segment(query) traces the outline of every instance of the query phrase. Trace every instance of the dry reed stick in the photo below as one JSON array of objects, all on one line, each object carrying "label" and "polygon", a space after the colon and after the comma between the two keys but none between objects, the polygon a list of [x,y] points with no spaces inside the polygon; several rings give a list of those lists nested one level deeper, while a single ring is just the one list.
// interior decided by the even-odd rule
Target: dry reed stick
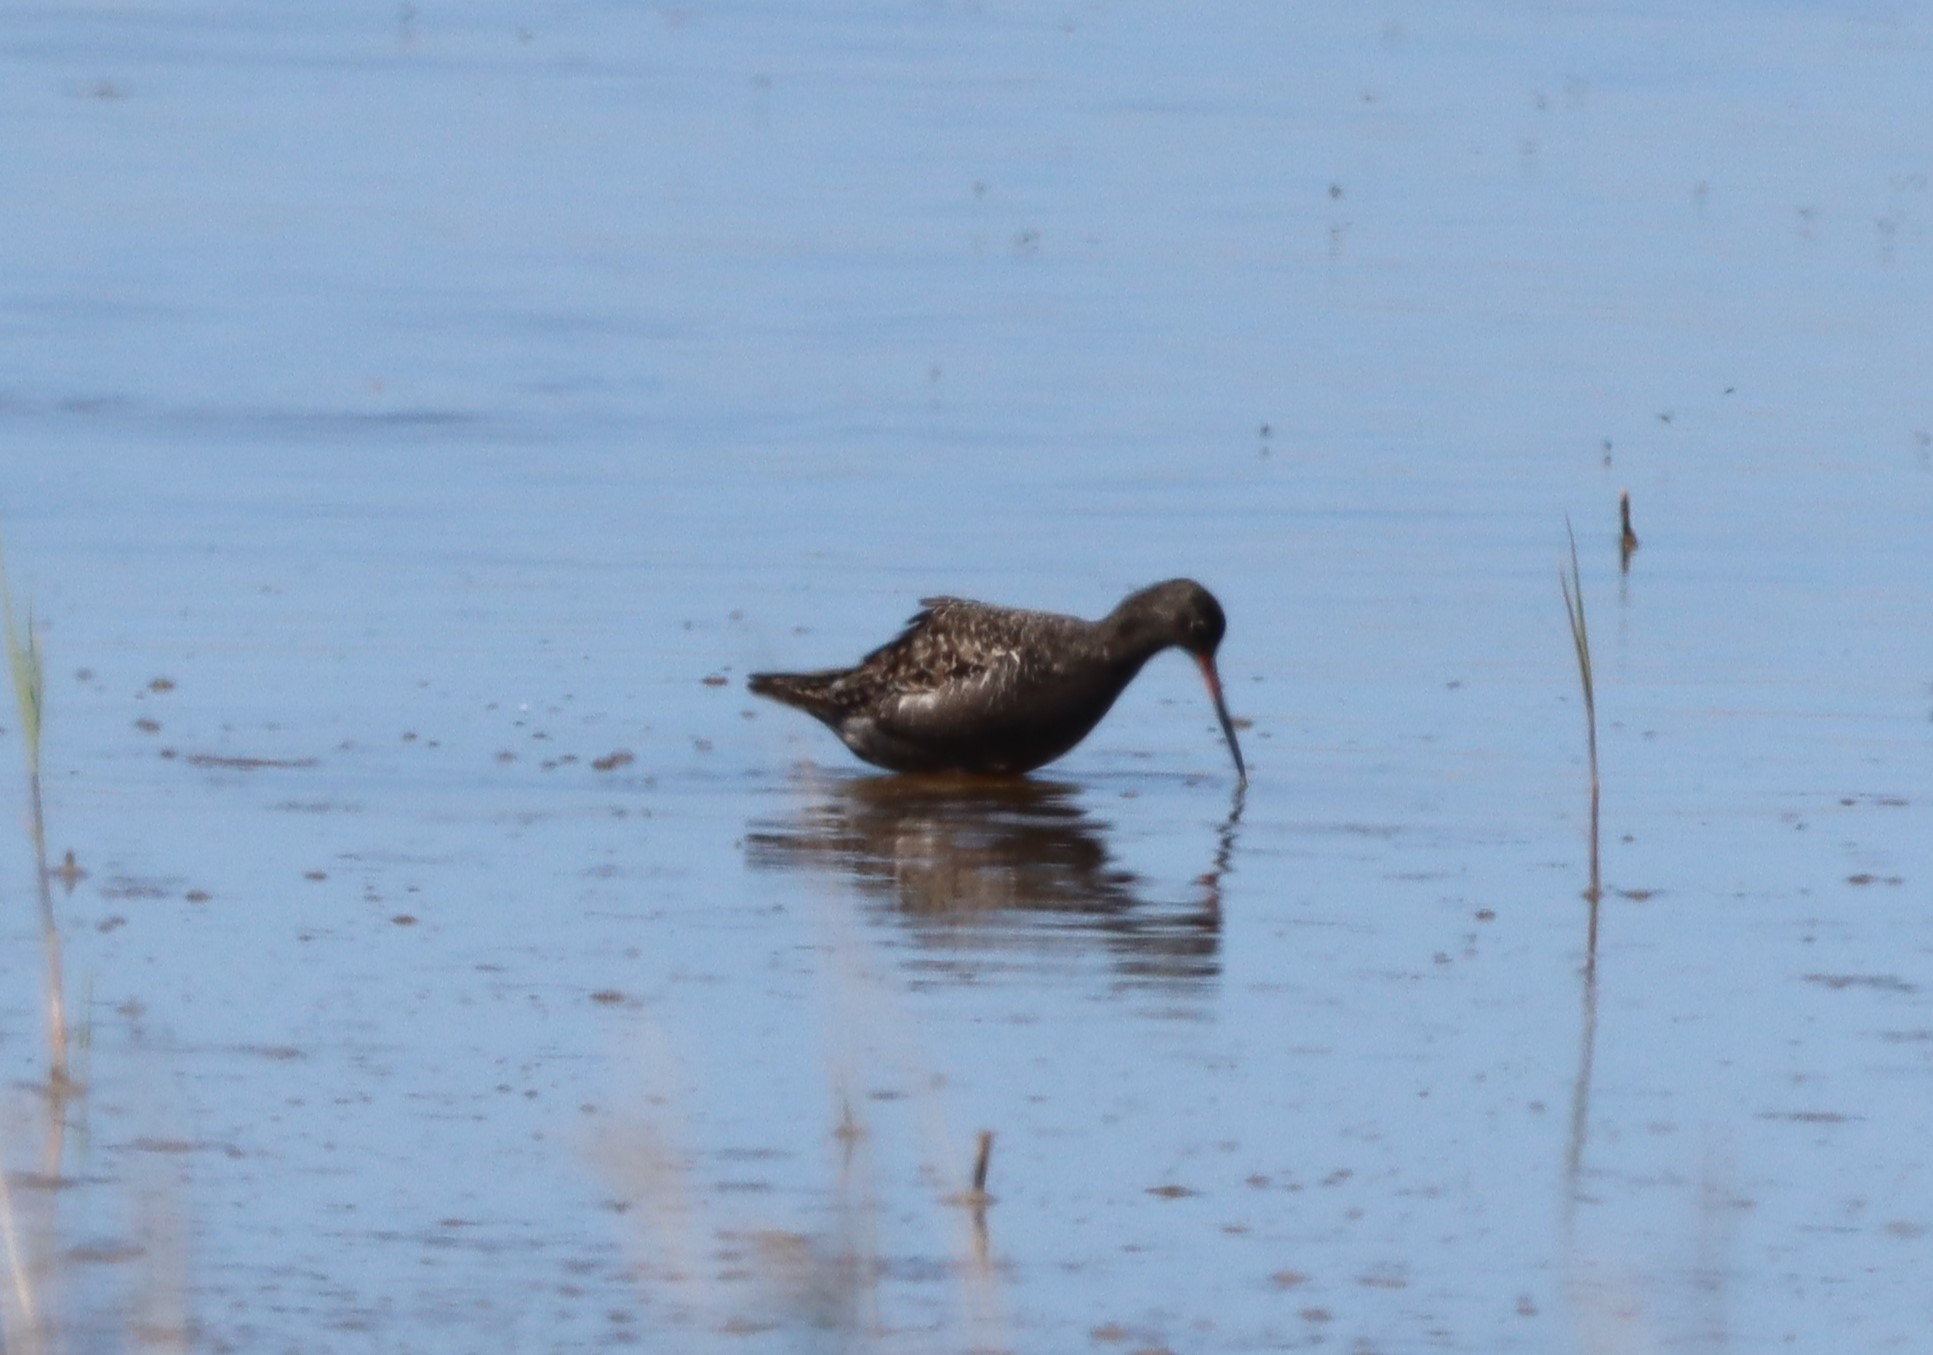
[{"label": "dry reed stick", "polygon": [[1632,526],[1630,499],[1629,491],[1620,491],[1620,573],[1628,573],[1631,556],[1639,546],[1640,542]]}]

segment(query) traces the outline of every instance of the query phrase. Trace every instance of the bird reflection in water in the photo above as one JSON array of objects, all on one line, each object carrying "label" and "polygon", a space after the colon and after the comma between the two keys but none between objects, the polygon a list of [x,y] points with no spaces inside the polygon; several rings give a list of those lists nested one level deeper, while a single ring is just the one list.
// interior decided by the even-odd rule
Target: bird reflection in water
[{"label": "bird reflection in water", "polygon": [[757,869],[788,871],[814,869],[846,876],[864,895],[890,903],[922,945],[951,952],[1039,951],[1058,942],[1088,947],[1098,940],[1124,978],[1165,983],[1210,980],[1220,972],[1221,891],[1242,809],[1240,790],[1212,846],[1204,841],[1210,868],[1195,878],[1184,901],[1149,898],[1146,882],[1114,861],[1107,842],[1108,824],[1085,811],[1076,785],[1041,779],[938,776],[841,777],[812,785],[810,801],[789,817],[754,823],[747,837],[748,860]]}]

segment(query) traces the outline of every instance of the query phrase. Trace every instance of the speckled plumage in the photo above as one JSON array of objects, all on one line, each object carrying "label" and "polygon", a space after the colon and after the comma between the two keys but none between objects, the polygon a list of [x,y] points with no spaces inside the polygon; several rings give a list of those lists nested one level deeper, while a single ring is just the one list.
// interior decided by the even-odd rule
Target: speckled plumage
[{"label": "speckled plumage", "polygon": [[1179,646],[1197,658],[1238,769],[1243,774],[1241,755],[1222,698],[1213,658],[1227,625],[1213,596],[1191,580],[1171,580],[1131,595],[1101,621],[996,606],[952,597],[927,598],[901,634],[853,667],[798,674],[753,674],[749,690],[801,709],[828,725],[857,756],[890,770],[916,772],[955,771],[1014,774],[1028,772],[1067,753],[1090,732],[1149,659],[1166,648]]}]

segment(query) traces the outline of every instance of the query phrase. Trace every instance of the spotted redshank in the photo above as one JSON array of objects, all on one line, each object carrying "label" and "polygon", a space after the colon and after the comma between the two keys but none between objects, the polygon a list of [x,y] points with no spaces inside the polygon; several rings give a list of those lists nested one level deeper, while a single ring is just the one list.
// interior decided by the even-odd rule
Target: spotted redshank
[{"label": "spotted redshank", "polygon": [[1246,773],[1214,660],[1227,623],[1218,601],[1198,583],[1180,578],[1137,591],[1099,622],[1045,612],[1012,609],[951,597],[928,597],[902,633],[852,667],[797,674],[765,673],[750,676],[749,690],[801,709],[829,726],[858,758],[893,771],[1022,774],[1068,753],[1095,727],[1150,658],[1173,646],[1193,655],[1202,673],[1242,783]]}]

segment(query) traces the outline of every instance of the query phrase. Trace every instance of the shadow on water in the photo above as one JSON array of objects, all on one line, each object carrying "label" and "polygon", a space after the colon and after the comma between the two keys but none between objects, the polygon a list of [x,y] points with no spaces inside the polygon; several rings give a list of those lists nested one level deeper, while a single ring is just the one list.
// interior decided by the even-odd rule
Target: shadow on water
[{"label": "shadow on water", "polygon": [[783,819],[754,821],[746,838],[748,860],[757,869],[776,871],[816,870],[845,878],[864,896],[890,905],[922,947],[967,954],[1040,947],[1069,938],[1102,944],[1123,977],[1146,981],[1194,983],[1220,974],[1221,882],[1229,867],[1242,809],[1240,794],[1214,840],[1201,844],[1207,867],[1192,883],[1192,898],[1171,901],[1152,897],[1146,880],[1117,863],[1108,841],[1112,825],[1079,804],[1080,787],[1050,780],[858,775],[809,784],[808,802]]}]

